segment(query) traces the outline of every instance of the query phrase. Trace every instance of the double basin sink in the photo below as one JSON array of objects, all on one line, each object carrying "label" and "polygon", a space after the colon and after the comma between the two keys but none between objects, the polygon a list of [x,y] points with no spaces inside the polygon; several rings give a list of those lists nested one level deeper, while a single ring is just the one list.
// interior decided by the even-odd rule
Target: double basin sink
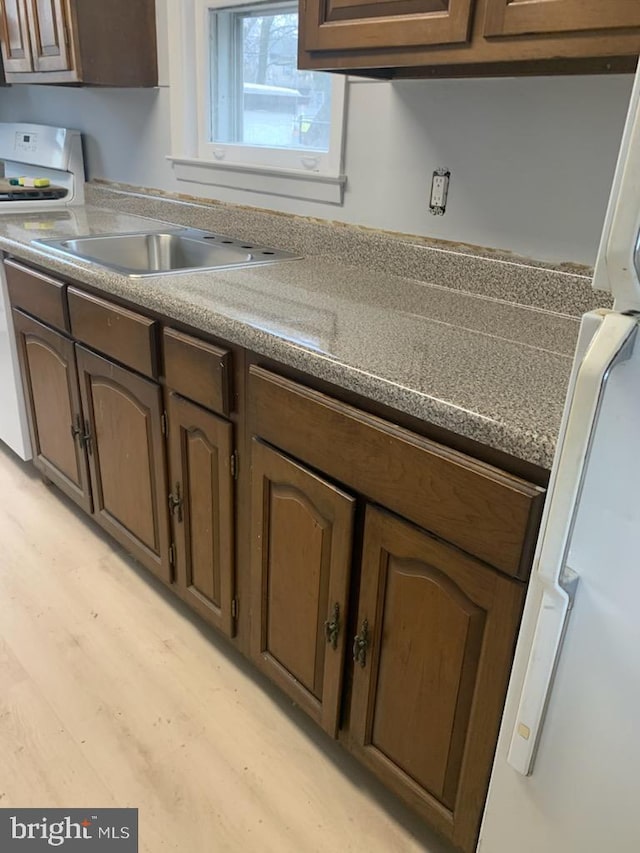
[{"label": "double basin sink", "polygon": [[187,228],[177,228],[156,232],[97,235],[58,240],[34,240],[32,244],[69,257],[89,261],[133,278],[170,274],[247,267],[294,259],[298,257],[292,253],[205,231]]}]

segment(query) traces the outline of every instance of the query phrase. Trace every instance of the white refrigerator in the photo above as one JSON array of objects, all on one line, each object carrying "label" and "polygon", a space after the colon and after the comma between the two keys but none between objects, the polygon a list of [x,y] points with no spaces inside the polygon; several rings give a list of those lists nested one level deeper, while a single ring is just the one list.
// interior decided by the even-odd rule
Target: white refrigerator
[{"label": "white refrigerator", "polygon": [[584,316],[510,683],[478,846],[479,853],[638,853],[640,849],[640,165],[640,70],[635,82],[595,272],[594,287],[611,291],[615,300],[614,309]]}]

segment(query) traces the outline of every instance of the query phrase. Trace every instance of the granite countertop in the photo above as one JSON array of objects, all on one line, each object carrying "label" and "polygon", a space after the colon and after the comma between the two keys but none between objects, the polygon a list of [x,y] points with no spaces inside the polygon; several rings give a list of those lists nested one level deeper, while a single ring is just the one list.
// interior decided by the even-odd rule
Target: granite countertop
[{"label": "granite countertop", "polygon": [[[65,211],[0,216],[0,249],[13,255],[219,337],[524,460],[549,468],[553,457],[579,324],[579,317],[407,277],[328,256],[325,246],[301,259],[251,268],[131,279],[89,263],[67,259],[31,245],[33,239],[52,239],[89,234],[159,230],[176,221],[176,208],[156,200],[146,208],[167,216],[165,221],[126,212],[116,197],[112,207],[89,205]],[[217,229],[201,208],[188,224]],[[292,248],[291,240],[275,243],[282,248]]]}]

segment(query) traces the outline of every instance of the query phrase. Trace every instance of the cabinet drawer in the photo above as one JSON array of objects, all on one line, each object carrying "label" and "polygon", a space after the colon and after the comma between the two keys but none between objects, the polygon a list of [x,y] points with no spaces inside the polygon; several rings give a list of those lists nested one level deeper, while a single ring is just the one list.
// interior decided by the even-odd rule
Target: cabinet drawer
[{"label": "cabinet drawer", "polygon": [[217,413],[228,415],[230,410],[230,381],[232,365],[232,356],[229,351],[172,329],[165,329],[163,333],[164,365],[166,385],[181,395]]},{"label": "cabinet drawer", "polygon": [[92,348],[145,375],[153,378],[157,377],[157,367],[155,335],[156,322],[137,313],[76,289],[68,288],[68,300],[71,331],[74,337]]},{"label": "cabinet drawer", "polygon": [[523,578],[529,573],[544,496],[542,488],[407,430],[256,366],[251,366],[249,374],[249,413],[251,428],[254,433],[367,497],[511,575]]},{"label": "cabinet drawer", "polygon": [[66,308],[65,286],[62,282],[43,274],[30,269],[13,260],[5,260],[5,266],[9,296],[13,307],[20,308],[29,314],[58,329],[69,332],[69,327]]}]

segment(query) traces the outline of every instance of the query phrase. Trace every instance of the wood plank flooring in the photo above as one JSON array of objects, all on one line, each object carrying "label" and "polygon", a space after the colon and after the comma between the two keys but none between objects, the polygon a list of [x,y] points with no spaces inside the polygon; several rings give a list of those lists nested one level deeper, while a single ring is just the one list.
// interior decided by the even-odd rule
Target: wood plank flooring
[{"label": "wood plank flooring", "polygon": [[344,752],[321,732],[209,629],[203,626],[54,489],[46,487],[32,469],[3,448],[0,452],[0,807],[138,807],[141,851],[148,853],[290,853],[349,851],[368,853],[448,853],[449,848],[434,837]]}]

